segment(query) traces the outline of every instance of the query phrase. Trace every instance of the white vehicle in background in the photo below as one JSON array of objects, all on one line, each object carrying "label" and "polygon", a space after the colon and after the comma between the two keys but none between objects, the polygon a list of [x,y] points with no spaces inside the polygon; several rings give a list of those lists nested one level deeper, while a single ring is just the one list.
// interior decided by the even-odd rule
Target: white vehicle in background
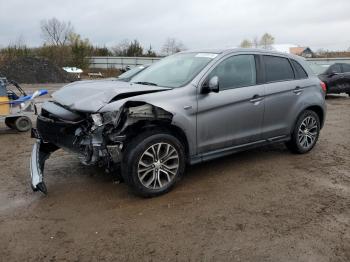
[{"label": "white vehicle in background", "polygon": [[83,70],[79,68],[75,67],[63,67],[62,69],[68,73],[76,75],[79,80],[80,78],[80,74],[84,73],[83,72]]}]

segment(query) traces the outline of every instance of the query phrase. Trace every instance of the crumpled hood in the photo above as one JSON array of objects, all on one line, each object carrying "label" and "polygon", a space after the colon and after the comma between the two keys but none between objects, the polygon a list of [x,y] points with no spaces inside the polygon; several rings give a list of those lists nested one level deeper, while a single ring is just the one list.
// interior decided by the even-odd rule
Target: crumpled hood
[{"label": "crumpled hood", "polygon": [[112,80],[96,80],[94,81],[79,81],[67,85],[52,94],[52,96],[56,102],[73,110],[85,112],[96,112],[111,101],[119,98],[122,99],[128,97],[140,95],[155,92],[168,90],[171,88],[166,88],[154,86],[141,85]]}]

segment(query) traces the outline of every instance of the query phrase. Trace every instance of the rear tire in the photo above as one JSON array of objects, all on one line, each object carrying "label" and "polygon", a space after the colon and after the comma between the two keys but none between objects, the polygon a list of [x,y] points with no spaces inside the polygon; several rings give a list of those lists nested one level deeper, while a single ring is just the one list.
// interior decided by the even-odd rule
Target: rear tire
[{"label": "rear tire", "polygon": [[315,112],[310,110],[306,110],[299,116],[291,136],[291,140],[286,143],[287,148],[293,153],[302,154],[309,152],[315,145],[318,139],[320,131],[320,123],[319,116]]},{"label": "rear tire", "polygon": [[136,194],[143,197],[155,197],[166,193],[172,189],[174,185],[178,182],[183,175],[185,170],[185,152],[184,147],[178,139],[165,131],[149,131],[132,139],[132,141],[127,146],[125,150],[121,167],[122,169],[122,175],[124,180],[132,190]]},{"label": "rear tire", "polygon": [[22,117],[18,117],[14,122],[14,127],[20,132],[25,132],[30,130],[32,126],[32,123],[29,117],[25,116],[20,116]]}]

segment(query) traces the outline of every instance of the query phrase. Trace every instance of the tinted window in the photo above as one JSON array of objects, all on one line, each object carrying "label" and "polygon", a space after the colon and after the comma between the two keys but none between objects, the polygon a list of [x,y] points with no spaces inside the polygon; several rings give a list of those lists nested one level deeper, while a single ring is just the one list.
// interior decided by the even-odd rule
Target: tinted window
[{"label": "tinted window", "polygon": [[293,60],[291,60],[292,63],[295,70],[296,75],[296,79],[301,79],[309,77],[307,75],[307,74],[303,68],[297,61]]},{"label": "tinted window", "polygon": [[265,67],[265,72],[266,82],[270,82],[288,80],[294,79],[294,73],[292,68],[288,60],[288,59],[280,57],[270,56],[263,56],[263,59]]},{"label": "tinted window", "polygon": [[256,75],[255,62],[254,55],[236,55],[238,56],[233,56],[225,60],[218,65],[209,75],[209,79],[214,76],[218,76],[220,89],[222,90],[241,87],[245,86],[256,85]]},{"label": "tinted window", "polygon": [[350,64],[342,64],[343,70],[343,72],[347,72],[345,73],[350,72]]},{"label": "tinted window", "polygon": [[333,64],[332,67],[331,65],[327,71],[327,73],[333,73],[331,72],[337,73],[341,73],[341,68],[340,64]]}]

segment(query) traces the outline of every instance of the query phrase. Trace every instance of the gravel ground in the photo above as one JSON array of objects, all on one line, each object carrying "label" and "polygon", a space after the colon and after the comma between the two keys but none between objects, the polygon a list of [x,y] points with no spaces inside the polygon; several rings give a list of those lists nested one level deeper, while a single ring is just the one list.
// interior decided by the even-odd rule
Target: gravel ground
[{"label": "gravel ground", "polygon": [[0,192],[0,261],[296,261],[350,261],[350,98],[343,96],[332,96],[327,99],[328,109],[327,120],[317,145],[311,153],[304,155],[291,155],[283,145],[276,145],[237,154],[188,168],[187,174],[174,190],[164,196],[152,199],[140,199],[130,193],[125,184],[116,183],[112,175],[105,174],[101,169],[81,166],[75,156],[61,151],[56,152],[46,163],[46,182],[49,192],[47,196],[32,192],[29,185],[29,159],[33,139],[29,139],[29,133],[21,134],[8,130],[1,122],[0,131],[0,159],[1,163]]}]

